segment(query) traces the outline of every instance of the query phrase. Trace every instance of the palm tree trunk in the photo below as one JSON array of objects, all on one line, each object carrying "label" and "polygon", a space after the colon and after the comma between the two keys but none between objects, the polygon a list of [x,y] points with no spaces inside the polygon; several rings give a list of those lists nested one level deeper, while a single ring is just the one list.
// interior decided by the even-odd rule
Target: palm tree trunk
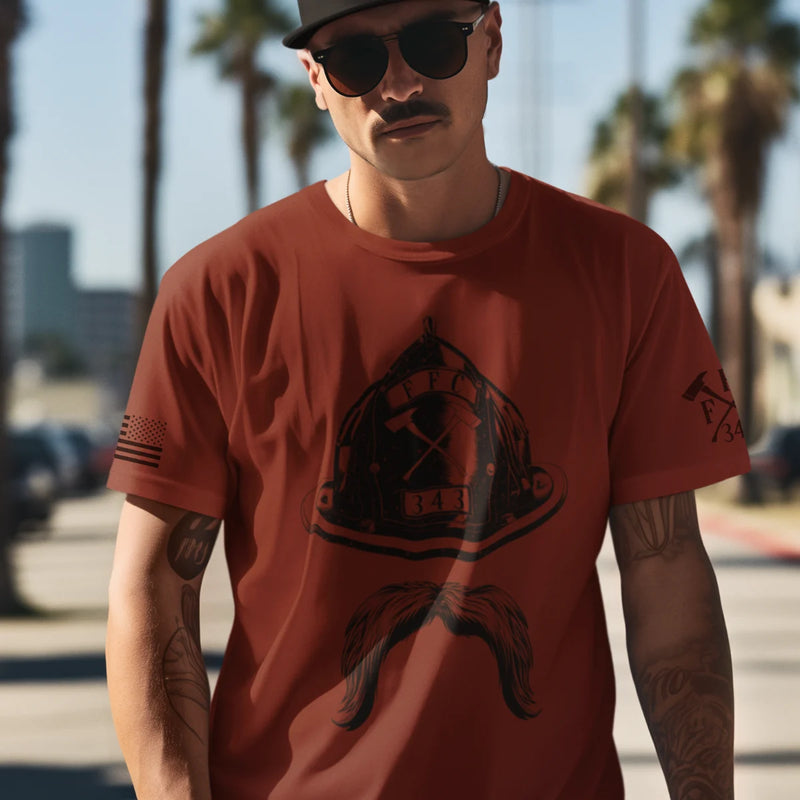
[{"label": "palm tree trunk", "polygon": [[742,406],[745,376],[743,366],[743,356],[745,345],[744,307],[745,303],[745,256],[741,220],[734,218],[718,219],[717,228],[719,247],[718,257],[719,275],[719,295],[720,307],[718,353],[733,393],[739,403],[740,416],[744,426],[747,422],[744,418],[745,410]]},{"label": "palm tree trunk", "polygon": [[[6,324],[4,303],[0,303],[0,616],[15,614],[27,608],[20,598],[12,556],[12,541],[14,533],[7,490],[7,472],[9,461],[7,445],[7,391],[9,367],[6,343]],[[8,180],[9,162],[9,143],[14,130],[12,105],[11,56],[12,46],[25,21],[25,12],[22,0],[8,0],[0,5],[0,288],[6,286],[6,263],[7,241],[3,214]]]},{"label": "palm tree trunk", "polygon": [[161,155],[162,99],[164,76],[164,56],[167,34],[167,0],[148,0],[148,12],[145,31],[145,70],[144,97],[145,113],[143,167],[143,227],[142,231],[143,285],[140,314],[140,332],[142,337],[157,291],[157,198],[162,159]]},{"label": "palm tree trunk", "polygon": [[295,159],[295,171],[298,183],[298,188],[301,189],[309,185],[310,181],[310,169],[309,158],[305,157],[303,158]]},{"label": "palm tree trunk", "polygon": [[756,218],[754,213],[748,213],[743,222],[743,260],[742,293],[741,301],[742,305],[743,344],[742,351],[742,393],[739,405],[743,427],[751,441],[757,439],[760,434],[756,411],[756,325],[753,307],[753,296],[756,282],[758,251]]},{"label": "palm tree trunk", "polygon": [[721,324],[720,280],[719,269],[718,244],[715,232],[708,232],[706,239],[705,257],[710,295],[710,316],[709,325],[711,338],[715,348],[719,351]]},{"label": "palm tree trunk", "polygon": [[737,403],[739,415],[746,438],[752,442],[757,433],[755,413],[755,322],[752,305],[757,248],[755,212],[719,213],[726,206],[717,199],[712,204],[717,218],[719,310],[717,347],[722,364]]},{"label": "palm tree trunk", "polygon": [[641,222],[647,224],[648,207],[642,160],[643,119],[644,115],[642,90],[639,86],[635,85],[630,88],[631,118],[629,180],[628,184],[627,211],[628,215]]},{"label": "palm tree trunk", "polygon": [[[755,212],[742,212],[723,220],[718,220],[719,244],[720,328],[721,361],[737,403],[737,408],[745,438],[752,443],[757,437],[755,407],[755,320],[752,301],[755,279],[755,264],[757,250]],[[760,498],[758,487],[749,475],[743,475],[739,485],[739,499],[745,503],[759,502]]]},{"label": "palm tree trunk", "polygon": [[259,207],[259,160],[257,107],[258,103],[257,72],[254,51],[248,51],[243,57],[243,69],[241,85],[242,91],[242,140],[245,163],[247,194],[247,212],[253,212]]}]

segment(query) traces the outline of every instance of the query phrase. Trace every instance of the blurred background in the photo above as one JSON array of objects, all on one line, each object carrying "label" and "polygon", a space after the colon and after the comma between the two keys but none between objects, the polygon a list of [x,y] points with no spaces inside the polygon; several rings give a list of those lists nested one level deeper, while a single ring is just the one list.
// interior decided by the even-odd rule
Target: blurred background
[{"label": "blurred background", "polygon": [[[5,353],[0,395],[0,519],[0,797],[132,798],[105,701],[103,647],[106,584],[120,499],[103,489],[146,318],[161,275],[180,255],[254,209],[348,168],[347,152],[316,106],[295,53],[280,46],[280,37],[297,22],[295,0],[0,0],[0,309],[0,353]],[[750,476],[699,493],[700,515],[723,591],[739,683],[738,784],[741,796],[778,800],[800,797],[800,591],[796,575],[800,557],[800,0],[501,0],[505,38],[501,74],[492,84],[484,128],[491,160],[628,212],[661,233],[677,254],[736,396],[755,467]],[[620,680],[618,739],[630,797],[667,797],[627,675],[612,555],[603,552],[600,562]],[[221,554],[210,568],[204,600],[204,640],[213,681],[231,618]]]}]

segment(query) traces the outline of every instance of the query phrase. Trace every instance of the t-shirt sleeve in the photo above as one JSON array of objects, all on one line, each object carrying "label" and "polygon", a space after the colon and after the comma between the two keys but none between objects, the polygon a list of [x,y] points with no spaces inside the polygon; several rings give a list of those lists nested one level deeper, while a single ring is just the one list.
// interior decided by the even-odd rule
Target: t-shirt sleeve
[{"label": "t-shirt sleeve", "polygon": [[172,268],[164,277],[146,329],[107,484],[109,488],[216,517],[223,517],[228,492],[227,429],[217,398],[219,353],[213,353],[212,346],[224,346],[225,337],[220,335],[217,306],[202,285],[202,278],[185,269]]},{"label": "t-shirt sleeve", "polygon": [[653,281],[631,279],[630,302],[632,310],[628,350],[619,401],[610,434],[611,503],[617,505],[691,490],[749,471],[748,453],[734,398],[713,346],[675,257],[665,244],[664,254]]}]

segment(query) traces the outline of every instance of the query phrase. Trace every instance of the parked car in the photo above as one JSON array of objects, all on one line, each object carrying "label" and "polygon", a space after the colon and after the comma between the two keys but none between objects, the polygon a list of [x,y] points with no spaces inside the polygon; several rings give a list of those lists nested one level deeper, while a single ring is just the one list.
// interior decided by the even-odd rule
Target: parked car
[{"label": "parked car", "polygon": [[58,495],[58,479],[52,461],[52,455],[42,437],[27,431],[10,430],[8,436],[8,449],[7,496],[9,507],[10,526],[13,538],[26,528],[43,526],[49,521]]},{"label": "parked car", "polygon": [[69,425],[64,428],[67,439],[78,457],[79,465],[79,489],[88,492],[93,491],[103,486],[107,478],[113,458],[116,440],[114,433],[97,427],[92,428],[75,425]]},{"label": "parked car", "polygon": [[31,426],[18,429],[18,433],[25,434],[29,440],[35,439],[39,442],[37,446],[47,460],[47,464],[52,470],[56,478],[58,496],[67,496],[76,492],[80,488],[81,472],[79,457],[71,443],[64,427],[56,423],[50,422],[44,422]]},{"label": "parked car", "polygon": [[752,449],[750,455],[752,467],[750,477],[757,499],[763,500],[767,491],[776,490],[788,498],[796,484],[800,486],[800,425],[795,426],[779,426],[772,429],[761,442]]}]

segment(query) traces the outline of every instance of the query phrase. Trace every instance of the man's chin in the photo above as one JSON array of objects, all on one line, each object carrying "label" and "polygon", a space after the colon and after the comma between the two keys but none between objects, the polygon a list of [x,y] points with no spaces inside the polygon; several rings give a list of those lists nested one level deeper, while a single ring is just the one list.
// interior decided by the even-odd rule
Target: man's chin
[{"label": "man's chin", "polygon": [[377,170],[388,177],[398,180],[418,180],[433,176],[445,171],[452,165],[453,161],[452,153],[436,153],[428,146],[423,148],[405,147],[410,142],[402,142],[398,148],[379,148],[372,163]]}]

